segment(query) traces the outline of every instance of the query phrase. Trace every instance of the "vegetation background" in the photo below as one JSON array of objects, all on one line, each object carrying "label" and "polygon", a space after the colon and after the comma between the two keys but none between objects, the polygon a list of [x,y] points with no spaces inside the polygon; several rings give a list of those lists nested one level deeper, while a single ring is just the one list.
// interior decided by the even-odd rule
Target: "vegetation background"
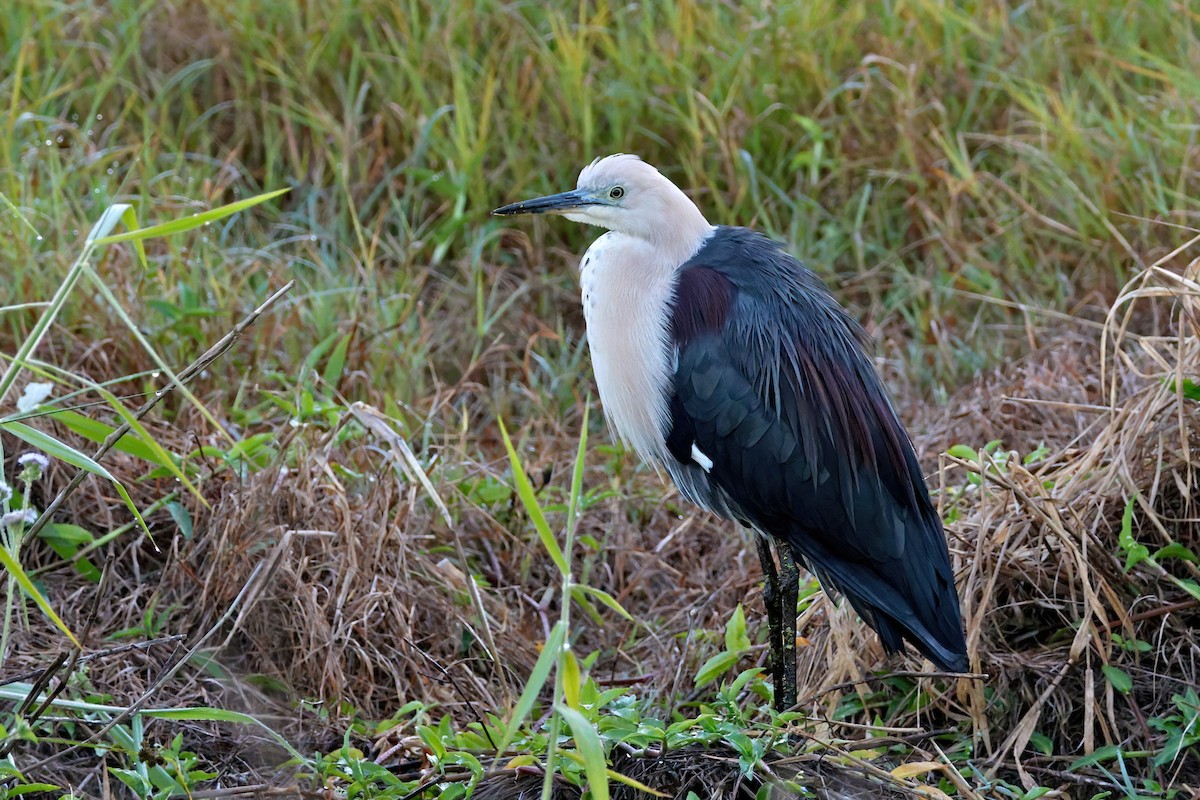
[{"label": "vegetation background", "polygon": [[[676,797],[835,796],[1188,797],[1200,787],[1198,440],[1196,215],[1200,214],[1200,14],[1190,2],[965,1],[533,3],[529,2],[12,0],[0,25],[0,435],[5,586],[0,666],[0,784],[7,796],[513,797],[541,786],[561,797],[636,796],[631,780]],[[769,712],[755,553],[742,533],[696,512],[609,436],[593,398],[574,270],[592,230],[487,216],[500,203],[570,187],[583,163],[616,150],[639,153],[689,192],[712,221],[760,227],[804,257],[879,341],[879,362],[923,456],[951,538],[978,680],[920,676],[916,659],[887,659],[853,616],[810,584],[802,600],[802,708],[781,718]],[[184,370],[235,328],[231,347]],[[237,323],[293,281],[247,328]]]}]

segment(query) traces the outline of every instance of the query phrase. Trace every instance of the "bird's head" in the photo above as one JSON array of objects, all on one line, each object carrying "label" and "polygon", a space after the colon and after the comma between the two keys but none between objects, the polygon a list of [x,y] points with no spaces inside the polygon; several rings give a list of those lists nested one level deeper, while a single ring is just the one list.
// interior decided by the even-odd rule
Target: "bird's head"
[{"label": "bird's head", "polygon": [[574,221],[597,226],[662,245],[668,240],[706,236],[710,227],[697,207],[686,195],[656,169],[635,155],[617,154],[595,160],[580,172],[576,189],[507,205],[492,211],[497,215],[549,213],[562,215]]}]

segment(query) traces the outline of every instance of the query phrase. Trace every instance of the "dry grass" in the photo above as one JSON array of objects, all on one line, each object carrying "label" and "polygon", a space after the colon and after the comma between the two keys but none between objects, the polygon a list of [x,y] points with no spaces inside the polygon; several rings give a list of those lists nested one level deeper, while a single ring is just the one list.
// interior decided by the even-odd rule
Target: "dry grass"
[{"label": "dry grass", "polygon": [[[1040,349],[960,390],[944,407],[915,415],[919,448],[929,456],[959,442],[1003,441],[980,465],[943,456],[935,475],[960,580],[973,665],[987,680],[918,681],[931,700],[919,710],[892,707],[888,725],[939,728],[965,719],[990,770],[1031,784],[1066,780],[1064,755],[1086,753],[1108,743],[1149,748],[1162,738],[1146,721],[1169,711],[1172,695],[1198,683],[1200,607],[1178,584],[1200,572],[1185,560],[1144,561],[1125,573],[1119,538],[1128,498],[1136,496],[1129,531],[1153,551],[1174,542],[1200,550],[1195,466],[1200,455],[1200,404],[1173,389],[1200,370],[1200,285],[1176,272],[1153,266],[1124,289],[1103,326],[1044,332]],[[296,694],[349,705],[367,718],[382,719],[408,700],[421,699],[466,722],[511,704],[556,613],[555,576],[515,504],[475,502],[458,491],[473,476],[507,479],[503,461],[479,462],[449,439],[414,454],[431,481],[424,487],[398,453],[398,435],[359,408],[335,430],[291,429],[279,432],[298,452],[294,465],[204,485],[212,510],[192,504],[198,523],[192,539],[164,536],[167,552],[153,554],[145,543],[128,545],[94,631],[139,625],[147,608],[171,609],[160,632],[198,634],[218,621],[263,565],[274,565],[254,597],[221,632],[221,646],[210,654],[238,680],[189,680],[166,690],[173,699],[222,704],[267,715]],[[582,530],[598,542],[584,557],[585,581],[616,596],[639,622],[629,624],[612,615],[582,625],[577,650],[602,653],[593,673],[601,683],[631,685],[639,695],[669,708],[690,699],[694,670],[719,647],[719,631],[729,611],[740,601],[761,621],[757,563],[748,541],[730,526],[684,509],[652,472],[619,477],[599,457],[591,459],[584,485],[620,488],[587,509]],[[876,692],[879,670],[920,670],[916,660],[886,662],[877,641],[848,611],[822,598],[804,614],[800,676],[813,738],[844,740],[905,689]],[[90,664],[92,683],[119,697],[139,697],[170,651],[169,646]],[[531,474],[550,474],[545,500],[569,471],[573,434],[536,428],[525,439]],[[70,623],[81,629],[97,589],[67,569],[45,573]],[[275,721],[314,746],[334,746],[339,738],[336,707],[328,718],[291,712]],[[116,507],[101,484],[90,482],[71,500],[75,517],[92,519]],[[1158,770],[1163,784],[1200,786],[1200,762],[1193,752]],[[35,628],[10,665],[35,664],[53,639]],[[244,743],[233,757],[247,770],[272,760],[269,746],[256,753]],[[1118,667],[1133,678],[1133,691],[1122,695],[1102,674],[1103,665]],[[1056,757],[1036,756],[1027,746],[1035,733],[1052,739]],[[458,547],[482,585],[478,603],[470,598]],[[1150,643],[1146,653],[1120,647],[1116,636]],[[857,715],[838,712],[854,694],[866,710]],[[1026,466],[1020,457],[1040,446],[1045,456]],[[118,455],[113,468],[133,472],[134,465]],[[387,736],[376,744],[381,753],[396,742]]]}]

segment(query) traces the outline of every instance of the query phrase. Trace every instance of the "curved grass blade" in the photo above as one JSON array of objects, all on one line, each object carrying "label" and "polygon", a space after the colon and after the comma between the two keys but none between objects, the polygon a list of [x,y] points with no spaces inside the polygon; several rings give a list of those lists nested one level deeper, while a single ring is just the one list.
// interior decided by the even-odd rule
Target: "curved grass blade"
[{"label": "curved grass blade", "polygon": [[563,552],[550,529],[527,475],[519,462],[516,450],[502,421],[498,420],[504,443],[510,462],[518,494],[529,515],[537,533],[548,553],[564,577],[569,575],[569,567]]},{"label": "curved grass blade", "polygon": [[105,478],[111,482],[126,506],[135,517],[148,538],[153,539],[143,518],[124,486],[104,467],[85,454],[42,432],[19,422],[0,423],[0,428],[51,456],[88,472]]},{"label": "curved grass blade", "polygon": [[92,244],[101,246],[129,241],[137,242],[148,239],[168,236],[200,227],[284,194],[291,190],[287,188],[262,194],[177,220],[95,239]]},{"label": "curved grass blade", "polygon": [[4,548],[0,546],[0,562],[21,588],[25,592],[60,631],[78,648],[82,647],[78,640],[65,623],[57,614],[46,599],[37,589],[16,559]]},{"label": "curved grass blade", "polygon": [[503,738],[497,748],[498,754],[503,754],[516,735],[518,729],[532,709],[533,705],[549,677],[551,669],[556,662],[566,636],[566,627],[560,619],[552,629],[532,670],[528,681],[512,713]]}]

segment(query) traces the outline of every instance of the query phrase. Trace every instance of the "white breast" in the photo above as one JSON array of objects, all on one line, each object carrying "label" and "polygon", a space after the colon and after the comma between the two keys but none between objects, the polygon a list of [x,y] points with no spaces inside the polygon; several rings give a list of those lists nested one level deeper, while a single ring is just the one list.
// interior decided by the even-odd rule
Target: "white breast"
[{"label": "white breast", "polygon": [[663,432],[667,424],[667,393],[672,374],[667,323],[677,265],[658,263],[653,249],[641,240],[610,231],[595,241],[581,261],[582,298],[592,362],[606,419],[620,437],[647,460],[661,461],[666,454]]}]

